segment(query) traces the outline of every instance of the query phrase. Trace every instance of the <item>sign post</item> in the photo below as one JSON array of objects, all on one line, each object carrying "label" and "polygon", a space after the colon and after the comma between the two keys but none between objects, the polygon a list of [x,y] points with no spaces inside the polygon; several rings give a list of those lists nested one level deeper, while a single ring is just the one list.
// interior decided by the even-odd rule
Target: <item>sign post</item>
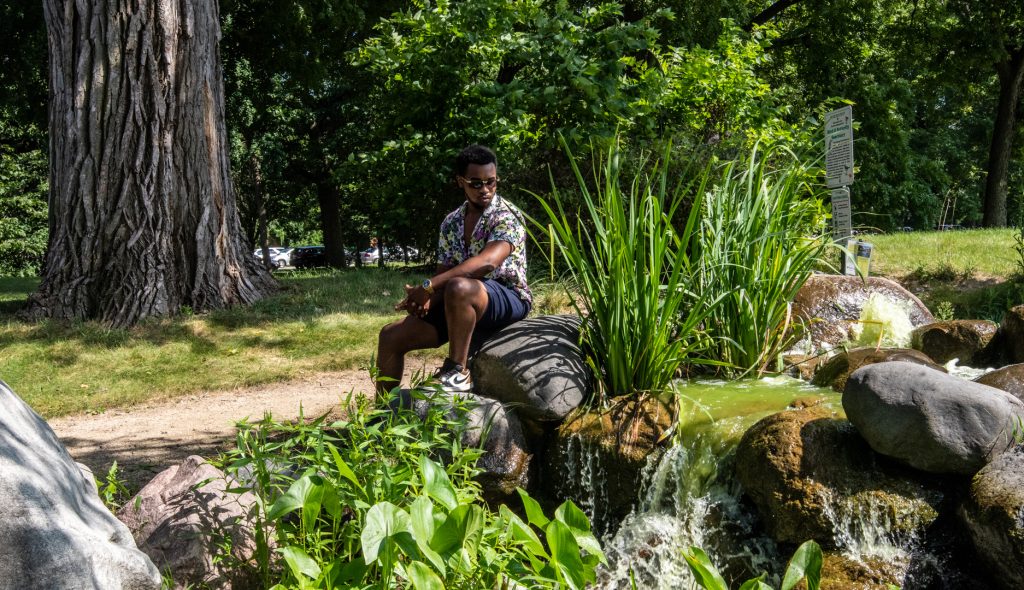
[{"label": "sign post", "polygon": [[[853,131],[852,106],[846,106],[826,114],[824,131],[826,152],[826,186],[831,189],[833,228],[834,239],[842,246],[841,273],[848,275],[857,275],[858,266],[865,275],[870,261],[871,244],[852,239],[852,212],[850,191],[848,187],[854,180]],[[869,260],[858,263],[861,252],[865,252]]]}]

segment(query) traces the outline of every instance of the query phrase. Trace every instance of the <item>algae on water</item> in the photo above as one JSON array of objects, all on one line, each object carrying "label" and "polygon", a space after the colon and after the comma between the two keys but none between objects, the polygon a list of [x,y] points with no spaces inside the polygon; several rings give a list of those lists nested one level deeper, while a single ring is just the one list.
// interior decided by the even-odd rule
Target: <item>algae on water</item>
[{"label": "algae on water", "polygon": [[851,333],[853,341],[859,346],[876,346],[902,348],[909,347],[913,328],[909,315],[910,311],[908,307],[878,293],[873,293],[867,299],[862,309],[859,320],[852,326]]}]

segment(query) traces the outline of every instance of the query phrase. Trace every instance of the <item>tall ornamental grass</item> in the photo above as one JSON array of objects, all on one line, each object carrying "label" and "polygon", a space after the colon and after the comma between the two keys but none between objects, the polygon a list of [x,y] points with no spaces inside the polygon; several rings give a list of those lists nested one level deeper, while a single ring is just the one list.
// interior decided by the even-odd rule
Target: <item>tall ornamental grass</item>
[{"label": "tall ornamental grass", "polygon": [[706,328],[713,337],[712,358],[725,364],[733,376],[768,370],[781,352],[791,345],[800,330],[794,330],[791,302],[816,265],[822,263],[824,251],[831,244],[827,238],[820,186],[813,185],[814,170],[790,151],[783,149],[763,150],[757,144],[747,154],[722,166],[705,168],[702,186],[708,187],[695,196],[701,200],[699,229],[694,232],[691,255],[697,262],[692,287],[703,301],[718,302],[708,310]]},{"label": "tall ornamental grass", "polygon": [[693,207],[677,230],[676,217],[683,202],[681,189],[669,190],[668,157],[652,162],[648,174],[639,173],[627,181],[621,177],[622,166],[618,146],[611,146],[596,166],[592,184],[587,182],[570,154],[580,191],[581,211],[566,212],[566,198],[554,187],[551,203],[537,197],[547,216],[546,223],[534,222],[536,228],[554,243],[554,257],[562,259],[578,292],[572,299],[579,315],[584,318],[582,338],[587,360],[605,395],[614,396],[637,392],[665,390],[687,360],[710,358],[699,353],[709,344],[700,327],[714,300],[705,300],[690,287],[695,268],[686,248],[699,221],[699,207]]}]

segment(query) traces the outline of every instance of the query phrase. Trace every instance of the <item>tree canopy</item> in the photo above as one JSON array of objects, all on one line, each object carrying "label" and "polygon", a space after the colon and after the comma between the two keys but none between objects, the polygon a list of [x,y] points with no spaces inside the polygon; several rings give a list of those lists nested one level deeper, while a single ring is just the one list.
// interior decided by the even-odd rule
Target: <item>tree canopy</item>
[{"label": "tree canopy", "polygon": [[[459,202],[451,182],[450,158],[466,143],[490,143],[498,152],[504,189],[528,207],[523,191],[546,192],[551,182],[566,182],[570,168],[557,142],[563,135],[581,158],[614,135],[640,149],[671,139],[679,152],[725,157],[750,140],[787,142],[813,155],[822,149],[818,118],[824,110],[850,102],[854,107],[858,175],[852,191],[855,224],[868,227],[929,229],[940,223],[999,225],[1021,223],[1024,186],[1024,142],[1021,120],[1024,68],[1024,8],[1018,3],[983,0],[810,0],[682,2],[551,0],[478,1],[225,0],[221,3],[222,43],[232,169],[246,241],[254,245],[325,243],[331,264],[340,265],[376,235],[385,244],[431,249],[440,217]],[[39,272],[46,235],[46,40],[41,8],[34,3],[6,3],[0,15],[0,239],[0,274]]]}]

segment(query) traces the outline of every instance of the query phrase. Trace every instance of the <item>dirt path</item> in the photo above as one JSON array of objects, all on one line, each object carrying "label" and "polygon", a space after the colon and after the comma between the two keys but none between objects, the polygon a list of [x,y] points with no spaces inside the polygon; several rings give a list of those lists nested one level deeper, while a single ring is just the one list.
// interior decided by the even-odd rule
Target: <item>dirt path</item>
[{"label": "dirt path", "polygon": [[299,414],[300,405],[305,416],[319,416],[335,408],[350,391],[369,392],[373,387],[365,369],[341,372],[323,373],[293,381],[227,391],[205,392],[158,403],[147,404],[127,409],[113,410],[97,415],[78,415],[53,419],[48,422],[75,459],[93,469],[97,476],[104,475],[115,460],[130,489],[137,490],[159,472],[193,454],[211,458],[233,442],[236,422],[247,417],[253,421],[262,418],[265,412],[271,412],[276,419],[295,419]]}]

